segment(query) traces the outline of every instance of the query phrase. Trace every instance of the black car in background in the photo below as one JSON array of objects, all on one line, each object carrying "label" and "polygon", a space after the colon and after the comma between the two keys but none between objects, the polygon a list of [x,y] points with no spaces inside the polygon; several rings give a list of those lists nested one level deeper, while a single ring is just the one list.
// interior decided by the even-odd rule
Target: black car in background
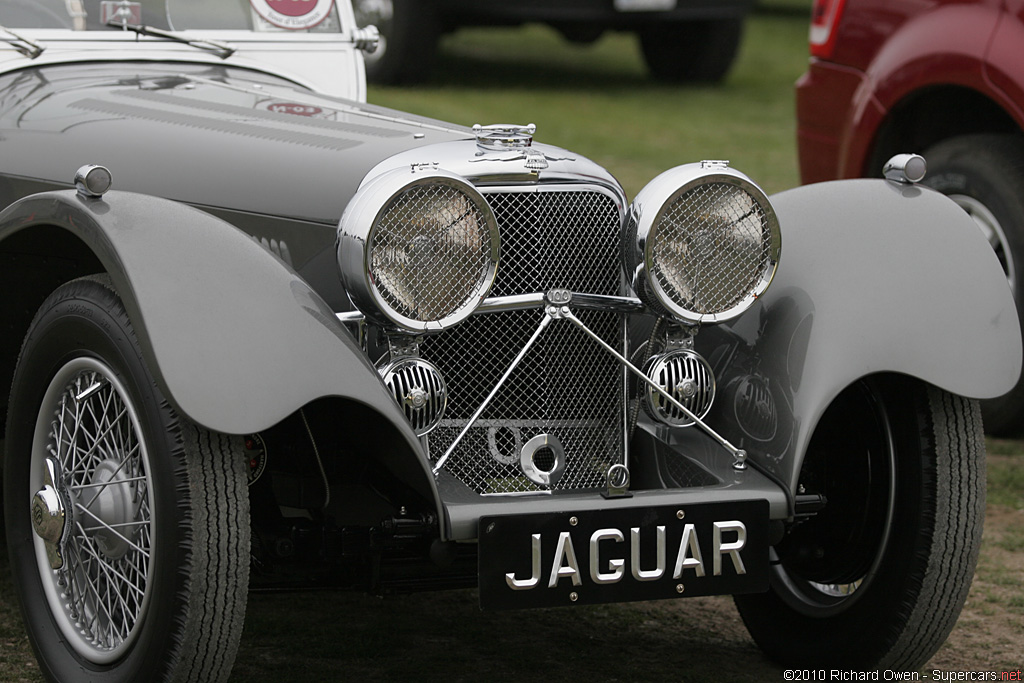
[{"label": "black car in background", "polygon": [[596,41],[605,31],[623,31],[636,33],[650,74],[658,80],[673,83],[696,82],[718,82],[727,74],[734,61],[742,38],[744,22],[754,0],[485,0],[352,0],[358,24],[378,26],[381,36],[380,48],[366,59],[367,77],[373,82],[393,84],[418,82],[430,75],[439,38],[443,33],[467,26],[507,26],[533,22],[549,24],[570,41],[584,44]]}]

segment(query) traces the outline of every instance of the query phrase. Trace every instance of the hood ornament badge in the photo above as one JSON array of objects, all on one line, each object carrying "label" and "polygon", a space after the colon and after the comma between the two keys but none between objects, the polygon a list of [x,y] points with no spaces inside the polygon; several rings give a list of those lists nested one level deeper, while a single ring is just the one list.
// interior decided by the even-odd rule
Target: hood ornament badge
[{"label": "hood ornament badge", "polygon": [[549,167],[550,162],[575,161],[574,157],[559,157],[551,156],[543,151],[532,146],[536,125],[531,123],[526,125],[498,124],[484,126],[477,123],[472,127],[478,149],[475,155],[469,162],[522,162],[527,172],[535,175]]},{"label": "hood ornament badge", "polygon": [[502,124],[485,125],[476,124],[472,127],[478,146],[482,149],[490,151],[499,151],[511,149],[523,149],[531,146],[536,128],[535,124],[531,123],[526,125]]}]

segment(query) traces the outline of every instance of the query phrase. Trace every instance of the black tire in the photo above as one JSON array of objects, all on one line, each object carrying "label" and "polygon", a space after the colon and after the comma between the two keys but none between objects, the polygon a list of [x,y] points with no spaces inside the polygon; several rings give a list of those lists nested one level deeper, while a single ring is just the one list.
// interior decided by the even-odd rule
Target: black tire
[{"label": "black tire", "polygon": [[664,22],[643,27],[638,33],[643,56],[651,75],[657,80],[669,83],[717,83],[725,77],[734,62],[742,38],[744,22],[743,18],[668,23]]},{"label": "black tire", "polygon": [[[249,574],[249,527],[246,455],[238,439],[200,429],[174,413],[149,372],[122,303],[104,276],[80,279],[59,287],[44,303],[29,328],[15,372],[6,429],[3,488],[6,533],[15,592],[43,675],[54,681],[222,681],[230,674],[243,625]],[[66,525],[46,526],[50,509],[70,511]],[[52,570],[47,549],[60,548],[64,566]],[[45,474],[47,463],[57,463],[51,483]]]},{"label": "black tire", "polygon": [[429,77],[434,64],[440,32],[435,3],[431,0],[354,0],[353,5],[357,26],[376,25],[380,33],[380,40],[377,50],[370,54],[364,54],[367,78],[372,83],[391,85],[421,83]]},{"label": "black tire", "polygon": [[784,541],[773,548],[771,587],[768,593],[736,597],[737,607],[752,637],[767,655],[786,666],[861,670],[918,670],[947,638],[967,597],[978,556],[984,515],[985,463],[981,419],[977,403],[906,378],[881,378],[859,383],[842,394],[825,413],[813,436],[801,474],[801,487],[808,493],[824,493],[828,502],[820,513],[791,527]]},{"label": "black tire", "polygon": [[[929,171],[923,183],[950,196],[972,216],[988,237],[1010,283],[1024,334],[1024,196],[1019,189],[1024,186],[1024,137],[1017,135],[978,134],[955,137],[937,144],[924,152]],[[1024,376],[1009,393],[999,398],[981,402],[986,430],[993,435],[1014,436],[1024,433]]]}]

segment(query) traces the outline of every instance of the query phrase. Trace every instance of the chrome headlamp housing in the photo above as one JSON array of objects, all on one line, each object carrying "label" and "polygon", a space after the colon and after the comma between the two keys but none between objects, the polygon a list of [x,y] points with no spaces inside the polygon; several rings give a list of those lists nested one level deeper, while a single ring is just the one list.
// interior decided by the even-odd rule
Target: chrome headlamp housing
[{"label": "chrome headlamp housing", "polygon": [[499,254],[499,235],[496,220],[484,197],[465,179],[442,170],[410,171],[409,167],[389,171],[361,187],[348,206],[339,224],[338,259],[341,277],[353,304],[370,320],[412,335],[446,329],[468,318],[487,295],[495,277]]},{"label": "chrome headlamp housing", "polygon": [[775,212],[764,192],[745,175],[728,167],[724,162],[703,162],[676,167],[656,177],[638,194],[631,207],[624,234],[623,249],[624,268],[637,295],[655,311],[690,325],[721,322],[736,317],[748,308],[768,287],[775,273],[781,252],[781,233]]}]

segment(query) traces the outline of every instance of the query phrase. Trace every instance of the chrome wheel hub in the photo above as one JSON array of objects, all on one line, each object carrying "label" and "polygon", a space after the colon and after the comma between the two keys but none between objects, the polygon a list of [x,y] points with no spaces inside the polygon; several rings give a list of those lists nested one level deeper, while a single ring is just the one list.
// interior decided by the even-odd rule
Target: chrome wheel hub
[{"label": "chrome wheel hub", "polygon": [[66,507],[61,495],[57,490],[55,482],[61,479],[56,475],[58,464],[53,458],[46,458],[43,475],[44,486],[32,497],[30,515],[34,532],[43,541],[48,561],[53,569],[60,569],[64,563],[61,547],[61,542],[65,534],[67,523]]},{"label": "chrome wheel hub", "polygon": [[99,548],[107,558],[118,559],[126,553],[130,546],[130,539],[117,530],[130,525],[134,517],[133,492],[117,462],[112,460],[105,460],[97,466],[92,475],[90,484],[97,493],[90,498],[88,492],[78,498],[89,498],[85,507],[92,511],[99,526],[92,534]]},{"label": "chrome wheel hub", "polygon": [[35,427],[30,474],[31,516],[37,565],[44,594],[52,615],[67,643],[83,658],[95,664],[108,664],[123,656],[137,636],[149,604],[155,542],[149,456],[136,411],[125,386],[110,368],[97,359],[83,357],[70,361],[58,370],[45,392]]}]

